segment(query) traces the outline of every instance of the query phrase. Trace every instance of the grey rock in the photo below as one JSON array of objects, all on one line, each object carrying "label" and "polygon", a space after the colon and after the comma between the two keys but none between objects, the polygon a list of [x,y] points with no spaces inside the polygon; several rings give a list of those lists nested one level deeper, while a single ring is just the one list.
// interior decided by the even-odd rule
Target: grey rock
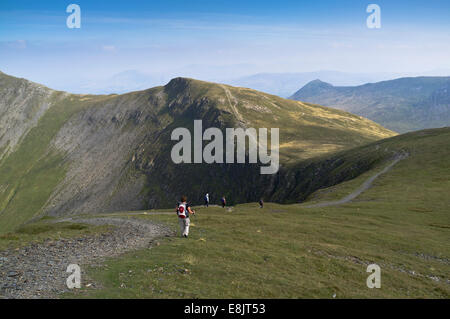
[{"label": "grey rock", "polygon": [[[47,242],[23,248],[18,251],[12,250],[1,252],[5,261],[0,266],[0,290],[5,298],[56,298],[60,293],[68,291],[66,284],[66,279],[69,274],[66,271],[68,264],[77,263],[81,268],[83,277],[85,265],[91,265],[102,266],[104,257],[114,257],[131,250],[147,247],[148,241],[166,235],[174,234],[169,229],[148,221],[139,219],[110,218],[77,219],[71,218],[65,221],[98,225],[108,224],[114,226],[113,230],[100,236],[84,237],[71,240],[63,240],[55,242]],[[19,263],[21,272],[16,270]],[[91,282],[92,287],[98,286]],[[18,262],[17,256],[22,256]],[[23,256],[24,251],[29,252]],[[65,245],[60,245],[63,241]]]}]

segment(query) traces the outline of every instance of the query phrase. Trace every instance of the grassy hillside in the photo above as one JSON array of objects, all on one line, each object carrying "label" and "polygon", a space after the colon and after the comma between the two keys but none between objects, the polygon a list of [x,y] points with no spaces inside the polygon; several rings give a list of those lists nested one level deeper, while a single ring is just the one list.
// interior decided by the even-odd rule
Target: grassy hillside
[{"label": "grassy hillside", "polygon": [[442,127],[450,125],[450,77],[418,77],[414,78],[403,78],[351,87],[336,86],[317,80],[310,82],[294,94],[291,99],[320,104],[354,113],[370,119],[390,129],[400,133],[421,129]]},{"label": "grassy hillside", "polygon": [[[395,184],[395,189],[401,193],[392,192],[391,189],[383,194],[389,196],[393,202],[396,197],[407,201],[411,198],[421,198],[426,205],[441,205],[450,207],[450,201],[441,195],[450,189],[450,165],[448,159],[450,155],[450,147],[448,142],[450,138],[450,128],[441,128],[409,133],[370,144],[341,154],[351,162],[360,161],[373,161],[377,163],[373,169],[362,174],[358,177],[335,186],[318,190],[308,197],[308,203],[333,200],[344,197],[375,172],[380,171],[389,158],[389,154],[406,152],[410,154],[409,158],[403,159],[396,169],[399,173],[390,180],[389,184]],[[412,187],[417,184],[423,191]],[[376,180],[375,184],[380,183]]]},{"label": "grassy hillside", "polygon": [[[169,114],[177,125],[171,125],[170,128],[181,126],[192,126],[193,119],[202,119],[204,123],[204,128],[212,126],[221,128],[230,127],[280,128],[280,154],[282,163],[296,162],[319,155],[345,149],[395,135],[396,134],[371,121],[347,112],[320,106],[285,99],[272,95],[248,89],[178,77],[165,86],[163,91],[167,98],[166,107],[162,108],[158,115]],[[155,94],[164,94],[160,92]]]},{"label": "grassy hillside", "polygon": [[[232,212],[225,213],[219,208],[198,208],[198,214],[193,219],[191,238],[166,238],[151,249],[127,254],[120,258],[107,260],[103,266],[90,268],[86,284],[93,281],[101,283],[101,289],[84,288],[67,297],[148,298],[334,298],[393,298],[450,298],[450,247],[449,238],[450,224],[448,192],[450,188],[449,142],[450,128],[417,132],[396,137],[353,151],[355,157],[363,153],[375,156],[381,148],[410,152],[410,156],[400,162],[390,171],[378,178],[372,187],[351,203],[335,207],[307,208],[302,205],[288,205],[268,204],[261,210],[256,203],[236,206]],[[362,183],[367,176],[362,176],[338,186],[321,195],[323,200],[341,197]],[[381,268],[381,289],[367,289],[366,266],[376,262]],[[167,223],[177,230],[176,216],[154,215],[143,215],[139,217]],[[371,176],[382,167],[384,163],[366,174]]]},{"label": "grassy hillside", "polygon": [[[239,205],[228,211],[215,207],[197,207],[197,216],[192,218],[191,238],[163,237],[152,248],[129,253],[117,258],[108,259],[102,264],[87,268],[87,274],[83,278],[83,288],[63,297],[90,298],[450,298],[450,251],[449,236],[450,224],[448,191],[450,186],[449,146],[450,128],[409,133],[346,152],[350,156],[384,157],[382,150],[388,149],[397,152],[408,151],[409,157],[399,162],[388,172],[378,178],[370,189],[362,194],[353,202],[338,206],[307,209],[307,204],[341,198],[362,184],[364,180],[384,167],[390,158],[380,161],[368,172],[352,180],[329,189],[324,189],[312,195],[306,204],[282,205],[269,203],[261,210],[256,203]],[[44,220],[18,230],[15,234],[0,236],[0,247],[12,246],[15,236],[24,241],[27,233],[39,232],[39,240],[53,236],[53,231]],[[176,217],[169,215],[138,215],[122,212],[114,215],[132,218],[150,219],[178,229]],[[371,262],[381,266],[381,289],[368,289],[366,268]],[[71,225],[51,223],[60,236],[73,236]],[[85,229],[86,234],[105,229]]]},{"label": "grassy hillside", "polygon": [[[174,165],[170,159],[170,150],[175,143],[170,140],[171,131],[178,126],[192,128],[194,119],[203,119],[204,129],[211,127],[255,127],[280,128],[281,160],[282,167],[293,165],[304,160],[369,143],[396,134],[366,119],[341,111],[284,99],[252,90],[182,78],[174,79],[165,86],[121,95],[98,96],[74,95],[54,91],[30,82],[2,74],[0,92],[2,120],[30,113],[33,120],[19,122],[27,128],[14,133],[14,145],[4,138],[0,147],[5,152],[0,162],[0,232],[10,231],[32,218],[45,214],[60,215],[142,209],[156,207],[171,207],[178,196],[185,192],[195,203],[200,201],[205,191],[225,194],[231,202],[244,202],[255,200],[264,193],[274,193],[271,180],[260,180],[258,165]],[[21,105],[22,109],[13,108],[15,113],[11,113],[11,103]],[[31,87],[34,99],[26,100]],[[281,194],[277,200],[284,199]]]},{"label": "grassy hillside", "polygon": [[[275,182],[289,172],[291,166],[304,160],[346,149],[356,145],[361,145],[395,134],[368,120],[337,110],[287,100],[252,90],[187,79],[174,79],[163,90],[172,102],[158,114],[169,109],[169,115],[174,117],[174,112],[178,113],[173,123],[162,130],[152,147],[136,154],[136,166],[148,176],[145,192],[155,202],[150,208],[171,206],[182,193],[187,194],[195,204],[202,202],[204,193],[208,191],[215,194],[216,198],[225,195],[231,204],[258,200],[261,195],[270,198],[276,192],[275,187],[281,189],[286,187]],[[174,127],[186,127],[192,130],[193,120],[202,118],[204,128],[213,127],[223,128],[228,127],[280,127],[280,162],[283,169],[277,176],[260,176],[258,165],[215,164],[209,165],[196,165],[188,164],[176,165],[167,160],[173,143],[167,143]],[[276,196],[276,200],[286,200],[285,191]]]}]

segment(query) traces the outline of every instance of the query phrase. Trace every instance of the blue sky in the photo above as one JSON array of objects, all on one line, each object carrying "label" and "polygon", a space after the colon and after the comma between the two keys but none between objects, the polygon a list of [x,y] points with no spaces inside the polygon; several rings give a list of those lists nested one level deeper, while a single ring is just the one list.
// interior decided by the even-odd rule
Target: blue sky
[{"label": "blue sky", "polygon": [[[219,80],[263,72],[304,72],[322,70],[333,70],[357,73],[386,72],[406,74],[450,69],[450,1],[401,1],[347,1],[284,1],[206,0],[90,1],[21,1],[1,0],[0,5],[0,70],[9,74],[28,78],[54,88],[82,92],[83,88],[101,86],[106,82],[123,79],[115,75],[125,73],[131,81],[139,81],[145,74],[156,84],[174,76],[188,76],[210,80]],[[366,6],[375,2],[381,7],[382,29],[368,29],[366,25]],[[66,25],[66,7],[73,2],[81,7],[81,29],[69,29]],[[140,78],[131,72],[139,72]]]}]

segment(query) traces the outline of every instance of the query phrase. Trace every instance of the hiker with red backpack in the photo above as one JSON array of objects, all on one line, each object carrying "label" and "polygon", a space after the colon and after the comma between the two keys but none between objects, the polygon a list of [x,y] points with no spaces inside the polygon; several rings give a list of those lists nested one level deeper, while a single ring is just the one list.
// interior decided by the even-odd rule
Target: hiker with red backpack
[{"label": "hiker with red backpack", "polygon": [[189,234],[190,218],[189,218],[191,214],[195,216],[195,211],[191,209],[190,205],[187,202],[187,198],[186,196],[182,196],[180,201],[177,205],[176,210],[180,226],[181,232],[181,236],[187,238]]}]

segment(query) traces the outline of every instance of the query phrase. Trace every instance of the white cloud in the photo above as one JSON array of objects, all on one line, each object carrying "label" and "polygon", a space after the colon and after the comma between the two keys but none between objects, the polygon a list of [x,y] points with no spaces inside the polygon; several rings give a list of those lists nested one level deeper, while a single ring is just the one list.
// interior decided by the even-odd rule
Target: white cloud
[{"label": "white cloud", "polygon": [[103,51],[110,52],[114,52],[116,51],[116,47],[113,45],[103,45],[102,48]]}]

